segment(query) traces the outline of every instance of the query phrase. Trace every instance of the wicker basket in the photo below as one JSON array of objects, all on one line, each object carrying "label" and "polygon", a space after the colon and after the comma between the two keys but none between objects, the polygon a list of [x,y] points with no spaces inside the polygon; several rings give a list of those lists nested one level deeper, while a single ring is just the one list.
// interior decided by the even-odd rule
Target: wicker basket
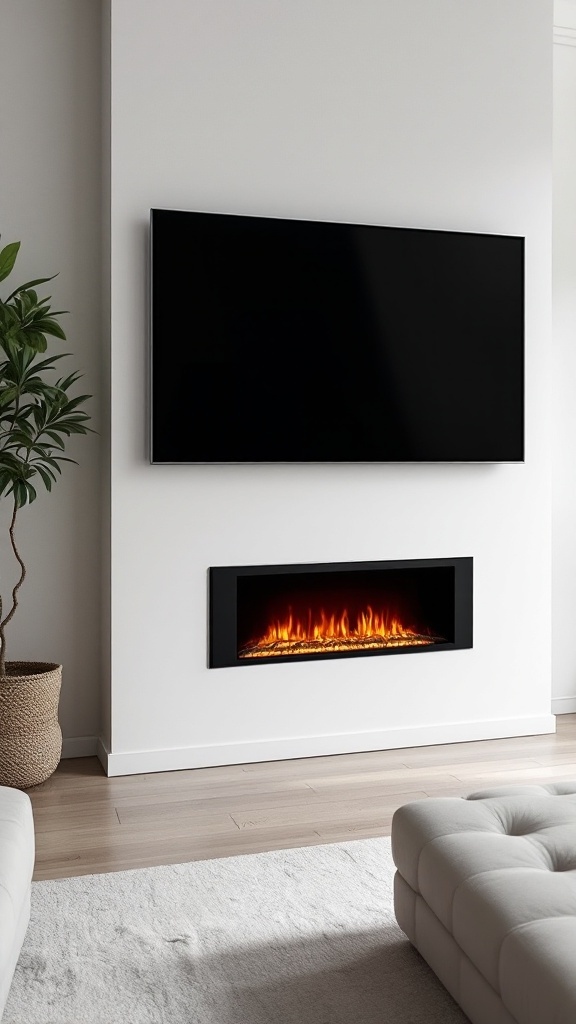
[{"label": "wicker basket", "polygon": [[0,676],[0,784],[25,789],[45,781],[55,770],[61,757],[62,737],[57,715],[61,683],[62,666],[50,663],[30,662],[6,662],[7,675]]}]

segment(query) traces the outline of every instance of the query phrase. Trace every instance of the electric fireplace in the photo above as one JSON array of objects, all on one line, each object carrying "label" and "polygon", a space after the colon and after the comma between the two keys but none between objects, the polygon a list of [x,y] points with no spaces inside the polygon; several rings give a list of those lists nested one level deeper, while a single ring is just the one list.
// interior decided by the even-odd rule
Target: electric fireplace
[{"label": "electric fireplace", "polygon": [[472,648],[472,557],[445,559],[255,566],[212,567],[210,571],[209,667],[219,667],[447,650]]}]

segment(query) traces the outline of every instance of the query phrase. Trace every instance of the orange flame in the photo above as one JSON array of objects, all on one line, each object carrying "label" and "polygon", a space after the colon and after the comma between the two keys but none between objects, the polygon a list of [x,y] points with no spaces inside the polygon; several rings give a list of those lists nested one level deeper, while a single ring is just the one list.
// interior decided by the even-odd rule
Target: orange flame
[{"label": "orange flame", "polygon": [[309,607],[306,622],[295,616],[290,607],[287,618],[270,623],[264,635],[246,645],[239,653],[239,657],[270,657],[291,654],[316,653],[365,649],[432,644],[442,639],[403,625],[398,616],[387,611],[375,612],[370,605],[365,610],[358,613],[355,624],[351,624],[349,612],[345,609],[339,614],[326,614],[323,608],[316,616]]}]

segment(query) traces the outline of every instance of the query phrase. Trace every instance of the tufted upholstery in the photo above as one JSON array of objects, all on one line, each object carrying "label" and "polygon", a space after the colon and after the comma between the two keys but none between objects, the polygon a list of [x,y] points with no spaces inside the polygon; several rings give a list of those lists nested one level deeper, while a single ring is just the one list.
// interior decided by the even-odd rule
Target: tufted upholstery
[{"label": "tufted upholstery", "polygon": [[466,798],[433,798],[404,805],[395,813],[392,826],[392,851],[397,870],[395,882],[395,910],[400,925],[475,1024],[576,1024],[576,782],[540,786],[511,786],[477,792]]},{"label": "tufted upholstery", "polygon": [[16,789],[0,787],[0,1019],[3,1011],[29,918],[31,882],[34,863],[34,830],[31,803],[28,796]]}]

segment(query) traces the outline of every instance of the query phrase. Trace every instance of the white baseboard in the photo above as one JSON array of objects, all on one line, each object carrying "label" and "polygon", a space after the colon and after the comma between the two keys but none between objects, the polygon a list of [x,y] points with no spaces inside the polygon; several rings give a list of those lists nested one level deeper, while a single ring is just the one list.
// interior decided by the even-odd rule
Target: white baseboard
[{"label": "white baseboard", "polygon": [[557,715],[576,713],[576,697],[570,697],[552,698],[552,714]]},{"label": "white baseboard", "polygon": [[109,751],[101,736],[97,742],[96,754],[107,776],[112,774],[109,770]]},{"label": "white baseboard", "polygon": [[98,740],[96,736],[84,736],[80,737],[63,738],[62,758],[71,758],[93,756],[97,754],[97,746]]},{"label": "white baseboard", "polygon": [[554,714],[522,718],[489,720],[478,722],[453,723],[369,732],[292,738],[208,746],[117,752],[109,752],[100,740],[97,753],[108,776],[116,776],[287,759],[428,745],[551,733],[555,733],[556,725]]}]

